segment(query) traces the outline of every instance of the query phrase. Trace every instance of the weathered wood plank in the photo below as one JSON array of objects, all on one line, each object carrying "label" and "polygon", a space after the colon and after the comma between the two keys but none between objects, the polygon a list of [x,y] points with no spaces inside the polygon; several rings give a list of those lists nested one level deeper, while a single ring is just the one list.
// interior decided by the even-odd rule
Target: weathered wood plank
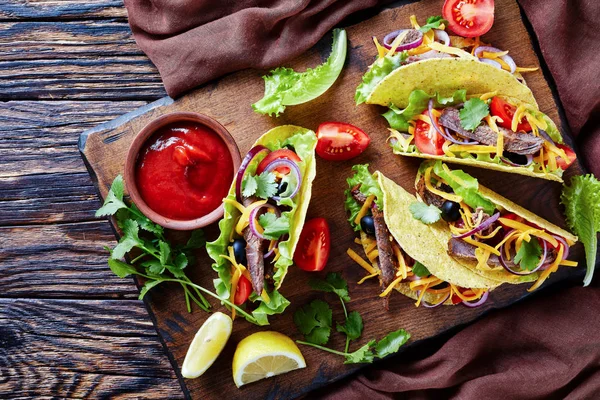
[{"label": "weathered wood plank", "polygon": [[115,241],[110,225],[104,221],[73,224],[57,224],[45,226],[7,227],[0,227],[0,285],[3,297],[101,298],[137,298],[138,292],[130,279],[120,279],[111,272],[107,265],[107,253],[102,246],[113,246]]},{"label": "weathered wood plank", "polygon": [[74,300],[50,300],[0,299],[0,397],[7,398],[50,396],[65,398],[79,398],[90,396],[97,398],[125,398],[129,394],[145,398],[182,398],[182,391],[141,301]]},{"label": "weathered wood plank", "polygon": [[126,18],[127,16],[122,0],[96,0],[92,1],[86,0],[0,0],[0,19],[14,20],[29,19],[63,19],[86,18]]},{"label": "weathered wood plank", "polygon": [[112,20],[61,22],[8,22],[0,23],[0,86],[0,100],[33,99],[87,99],[154,100],[165,95],[160,77],[155,67],[136,45],[126,22],[119,22]]}]

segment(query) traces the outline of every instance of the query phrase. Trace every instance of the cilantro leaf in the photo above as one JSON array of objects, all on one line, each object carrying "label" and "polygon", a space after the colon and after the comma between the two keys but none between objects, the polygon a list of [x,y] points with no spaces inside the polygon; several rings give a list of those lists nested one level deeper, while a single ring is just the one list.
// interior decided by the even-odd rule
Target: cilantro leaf
[{"label": "cilantro leaf", "polygon": [[171,249],[169,244],[163,241],[160,241],[159,244],[160,257],[159,260],[162,265],[165,265],[170,261]]},{"label": "cilantro leaf", "polygon": [[290,223],[288,214],[284,214],[278,218],[274,213],[266,213],[259,216],[259,223],[264,229],[263,235],[266,239],[275,240],[279,238],[283,235],[289,233],[290,229]]},{"label": "cilantro leaf", "polygon": [[141,300],[144,298],[148,291],[159,284],[163,282],[162,280],[148,280],[141,289],[139,294],[138,299]]},{"label": "cilantro leaf", "polygon": [[253,196],[256,192],[258,187],[257,179],[258,178],[253,175],[247,174],[244,178],[244,179],[242,183],[242,195],[245,197],[249,197]]},{"label": "cilantro leaf", "polygon": [[597,246],[597,233],[600,232],[600,182],[590,174],[583,176],[574,176],[571,180],[571,186],[564,186],[561,197],[561,201],[565,208],[565,214],[567,223],[583,244],[585,249],[587,269],[584,279],[584,286],[588,286],[592,280],[596,262]]},{"label": "cilantro leaf", "polygon": [[257,187],[255,194],[259,197],[263,199],[267,199],[273,196],[277,193],[277,188],[276,177],[274,173],[268,172],[264,172],[259,175],[255,176]]},{"label": "cilantro leaf", "polygon": [[330,293],[334,293],[340,297],[344,301],[348,302],[351,300],[349,295],[347,282],[344,279],[340,273],[328,273],[325,281],[320,279],[312,278],[309,282],[309,286],[314,290],[316,290]]},{"label": "cilantro leaf", "polygon": [[332,311],[327,303],[321,300],[313,300],[311,303],[297,310],[294,314],[294,321],[299,330],[305,337],[308,342],[320,345],[326,344],[329,340],[332,324]]},{"label": "cilantro leaf", "polygon": [[408,341],[411,335],[403,329],[398,330],[390,333],[380,340],[375,347],[376,354],[378,358],[383,358],[398,351],[400,347]]},{"label": "cilantro leaf", "polygon": [[424,277],[431,275],[430,271],[422,264],[420,262],[416,261],[412,268],[412,273],[421,278]]},{"label": "cilantro leaf", "polygon": [[372,363],[374,359],[374,354],[372,348],[375,346],[376,342],[375,340],[372,340],[357,350],[351,353],[346,353],[345,356],[346,360],[343,364],[366,363]]},{"label": "cilantro leaf", "polygon": [[426,23],[425,25],[421,26],[419,30],[424,33],[428,32],[432,29],[439,29],[441,24],[448,24],[448,21],[442,18],[444,17],[440,16],[432,16],[427,18]]},{"label": "cilantro leaf", "polygon": [[144,244],[138,236],[139,228],[138,223],[133,220],[127,219],[123,224],[123,235],[119,241],[116,247],[112,250],[111,254],[111,258],[116,259],[120,259],[124,257],[126,253],[127,253],[135,247]]},{"label": "cilantro leaf", "polygon": [[353,340],[358,339],[361,335],[364,327],[362,318],[357,311],[353,311],[349,313],[344,325],[337,323],[336,330],[339,332],[345,333],[349,340]]},{"label": "cilantro leaf", "polygon": [[114,215],[118,210],[127,208],[127,205],[123,201],[124,186],[123,181],[123,177],[119,174],[113,181],[110,189],[107,195],[102,207],[96,211],[95,215],[96,217]]},{"label": "cilantro leaf", "polygon": [[147,260],[141,263],[141,266],[145,268],[150,275],[158,275],[162,274],[165,270],[165,266],[159,260],[155,259],[150,259],[152,260]]},{"label": "cilantro leaf", "polygon": [[110,268],[113,273],[121,278],[125,278],[126,276],[136,274],[137,270],[133,266],[116,259],[108,259],[108,264]]},{"label": "cilantro leaf", "polygon": [[431,224],[437,222],[440,218],[441,214],[441,210],[437,207],[433,205],[428,205],[422,202],[416,201],[409,205],[409,209],[413,217],[414,218],[426,224]]},{"label": "cilantro leaf", "polygon": [[538,265],[542,253],[542,249],[537,240],[532,238],[529,242],[523,241],[521,245],[514,258],[514,262],[519,265],[522,269],[531,271]]},{"label": "cilantro leaf", "polygon": [[185,247],[186,250],[197,249],[203,247],[206,243],[206,241],[205,236],[203,230],[199,229],[195,229],[197,230],[192,231],[191,235],[186,244]]},{"label": "cilantro leaf", "polygon": [[460,121],[461,125],[464,129],[472,131],[480,125],[481,120],[489,114],[489,108],[488,104],[484,101],[478,98],[471,98],[465,102],[463,108],[459,112]]},{"label": "cilantro leaf", "polygon": [[[148,232],[156,234],[158,237],[162,237],[164,231],[163,227],[153,222],[143,214],[135,204],[133,204],[129,207],[131,211],[127,213],[127,217],[135,220],[138,224],[140,229],[144,230]],[[117,219],[119,219],[119,215],[117,215]]]},{"label": "cilantro leaf", "polygon": [[314,68],[308,68],[305,72],[299,73],[290,68],[278,68],[271,71],[269,75],[263,77],[265,84],[264,97],[252,105],[253,110],[259,113],[278,116],[285,110],[286,106],[301,104],[312,100],[320,96],[331,87],[338,77],[345,63],[347,48],[347,38],[345,30],[334,29],[332,51],[326,62]]}]

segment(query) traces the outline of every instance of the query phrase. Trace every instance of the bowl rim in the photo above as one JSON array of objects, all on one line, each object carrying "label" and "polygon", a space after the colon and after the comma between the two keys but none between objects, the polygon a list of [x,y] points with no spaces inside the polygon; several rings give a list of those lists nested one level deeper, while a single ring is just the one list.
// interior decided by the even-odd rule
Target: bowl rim
[{"label": "bowl rim", "polygon": [[211,212],[201,217],[189,220],[179,220],[168,218],[151,209],[143,199],[138,189],[135,177],[135,169],[140,151],[144,144],[160,129],[175,122],[186,121],[192,121],[211,129],[225,142],[231,156],[235,180],[235,172],[239,169],[241,162],[241,155],[235,140],[226,128],[213,118],[204,114],[186,111],[176,111],[159,116],[148,123],[138,132],[129,147],[124,168],[125,185],[132,202],[137,206],[144,215],[154,222],[168,229],[188,231],[201,228],[211,224],[223,217],[224,213],[223,202]]}]

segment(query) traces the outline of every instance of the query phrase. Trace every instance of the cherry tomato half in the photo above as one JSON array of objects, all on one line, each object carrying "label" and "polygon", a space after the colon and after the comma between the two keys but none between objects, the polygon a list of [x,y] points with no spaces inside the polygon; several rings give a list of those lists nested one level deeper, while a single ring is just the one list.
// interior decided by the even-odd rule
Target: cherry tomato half
[{"label": "cherry tomato half", "polygon": [[448,20],[450,30],[456,34],[465,37],[475,37],[480,36],[488,32],[492,26],[494,21],[494,0],[446,0],[443,6],[442,14],[444,19]]},{"label": "cherry tomato half", "polygon": [[294,256],[294,263],[301,269],[307,271],[319,271],[323,270],[328,260],[330,249],[330,231],[326,219],[322,218],[314,218],[306,222],[299,239]]},{"label": "cherry tomato half", "polygon": [[556,144],[557,147],[565,151],[568,160],[564,160],[561,156],[556,159],[557,163],[557,166],[563,170],[566,170],[576,159],[576,155],[574,151],[574,150],[567,146],[562,144]]},{"label": "cherry tomato half", "polygon": [[234,298],[234,304],[239,305],[243,304],[248,298],[252,292],[252,286],[250,281],[246,277],[242,275],[238,281],[236,292]]},{"label": "cherry tomato half", "polygon": [[[512,121],[515,111],[516,111],[516,107],[510,104],[501,98],[496,96],[492,98],[490,106],[491,114],[498,117],[502,119],[502,122],[498,122],[498,125],[510,130],[512,125]],[[530,124],[523,118],[517,126],[517,131],[530,132],[532,131]]]},{"label": "cherry tomato half", "polygon": [[357,156],[366,149],[370,142],[370,137],[362,130],[350,124],[338,122],[326,122],[319,125],[317,132],[318,143],[316,149],[317,154],[322,158],[328,160],[337,161],[348,160]]},{"label": "cherry tomato half", "polygon": [[[300,162],[301,159],[294,151],[284,148],[277,150],[270,153],[260,162],[257,168],[256,173],[257,175],[263,172],[268,165],[273,161],[279,159],[287,159],[296,162]],[[274,170],[285,175],[290,173],[289,167],[281,167]]]},{"label": "cherry tomato half", "polygon": [[416,123],[414,133],[416,147],[421,153],[435,155],[444,155],[443,146],[445,140],[431,125],[421,120],[417,120]]}]

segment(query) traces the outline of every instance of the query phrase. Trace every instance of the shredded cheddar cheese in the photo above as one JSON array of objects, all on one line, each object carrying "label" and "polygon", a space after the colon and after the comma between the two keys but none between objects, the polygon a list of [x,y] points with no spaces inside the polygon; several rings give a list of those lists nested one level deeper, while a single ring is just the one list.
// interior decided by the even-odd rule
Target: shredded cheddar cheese
[{"label": "shredded cheddar cheese", "polygon": [[261,206],[266,203],[267,200],[261,200],[256,202],[255,202],[245,208],[236,225],[235,231],[240,235],[243,235],[243,231],[249,224],[249,216],[252,211],[256,208]]},{"label": "shredded cheddar cheese", "polygon": [[447,200],[459,203],[462,202],[462,197],[449,193],[440,190],[434,187],[431,183],[431,172],[434,167],[430,167],[426,169],[424,178],[427,189],[431,192]]},{"label": "shredded cheddar cheese", "polygon": [[494,92],[489,92],[484,94],[480,96],[480,99],[483,101],[485,101],[497,95],[499,93],[496,91],[492,91]]},{"label": "shredded cheddar cheese", "polygon": [[544,270],[538,279],[533,286],[526,290],[530,292],[535,290],[541,286],[544,281],[548,278],[551,273],[557,271],[559,265],[562,259],[564,252],[564,247],[565,246],[561,245],[558,252],[556,259],[546,270]]},{"label": "shredded cheddar cheese", "polygon": [[464,241],[477,247],[488,251],[492,254],[494,254],[498,256],[501,255],[499,251],[493,247],[489,245],[472,239],[468,237],[462,239],[464,240]]},{"label": "shredded cheddar cheese", "polygon": [[377,272],[372,266],[353,250],[348,248],[347,253],[350,257],[353,260],[370,274],[377,274]]},{"label": "shredded cheddar cheese", "polygon": [[385,55],[386,49],[382,46],[379,43],[377,37],[373,36],[373,40],[377,49],[378,54],[378,58],[382,58],[386,56]]},{"label": "shredded cheddar cheese", "polygon": [[386,297],[391,291],[395,286],[403,280],[403,278],[404,277],[400,276],[390,283],[386,289],[378,296],[382,297]]},{"label": "shredded cheddar cheese", "polygon": [[409,30],[405,30],[405,31],[398,35],[393,41],[387,54],[388,56],[393,55],[398,47],[403,41],[405,39],[409,32]]},{"label": "shredded cheddar cheese", "polygon": [[541,230],[537,229],[532,229],[532,227],[523,223],[511,219],[503,218],[499,218],[499,222],[508,227],[518,230],[522,232],[528,231],[531,235],[539,237],[549,242],[555,249],[558,245],[558,241],[554,237],[547,233]]},{"label": "shredded cheddar cheese", "polygon": [[364,277],[356,283],[359,285],[363,283],[367,280],[374,277],[378,276],[380,274],[378,272],[371,274]]},{"label": "shredded cheddar cheese", "polygon": [[267,293],[265,289],[264,288],[261,294],[261,297],[266,304],[270,303],[270,298]]},{"label": "shredded cheddar cheese", "polygon": [[440,52],[449,54],[468,59],[477,60],[473,55],[463,50],[456,48],[444,45],[440,43],[436,42],[431,42],[428,46],[432,49]]},{"label": "shredded cheddar cheese", "polygon": [[358,214],[354,221],[355,224],[360,224],[361,219],[366,215],[373,201],[375,196],[373,195],[369,195],[365,201]]},{"label": "shredded cheddar cheese", "polygon": [[464,145],[452,144],[448,149],[453,152],[465,152],[478,154],[481,153],[494,153],[497,151],[496,146],[478,145]]}]

